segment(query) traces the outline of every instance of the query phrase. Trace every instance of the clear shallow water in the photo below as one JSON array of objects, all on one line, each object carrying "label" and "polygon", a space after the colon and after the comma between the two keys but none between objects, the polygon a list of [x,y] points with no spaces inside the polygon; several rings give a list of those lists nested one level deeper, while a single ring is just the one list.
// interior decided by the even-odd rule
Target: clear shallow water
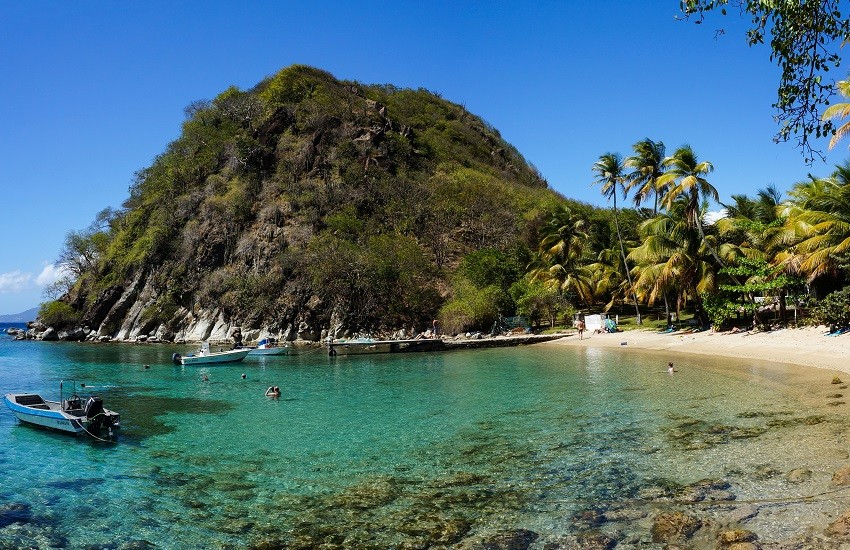
[{"label": "clear shallow water", "polygon": [[[676,375],[664,373],[666,358],[646,354],[547,346],[446,353],[327,358],[323,352],[281,357],[251,358],[233,366],[173,367],[170,356],[186,347],[14,342],[0,335],[0,392],[36,391],[55,399],[60,379],[75,379],[95,388],[108,407],[121,412],[123,427],[115,445],[19,425],[7,409],[0,410],[0,546],[117,547],[139,541],[170,548],[207,546],[384,547],[447,545],[504,529],[530,529],[539,534],[538,545],[596,527],[627,544],[648,543],[651,518],[660,510],[684,509],[710,515],[718,524],[730,523],[740,507],[756,507],[757,514],[745,524],[764,540],[778,540],[821,528],[850,505],[843,490],[800,503],[799,497],[827,492],[833,472],[847,462],[848,416],[830,381],[834,373],[762,364],[678,357]],[[695,482],[715,480],[714,498],[736,498],[722,505],[692,502]],[[277,401],[263,396],[268,385],[280,385],[284,396]],[[791,482],[786,474],[801,467],[811,472]],[[587,520],[588,512],[607,515],[608,521]]]}]

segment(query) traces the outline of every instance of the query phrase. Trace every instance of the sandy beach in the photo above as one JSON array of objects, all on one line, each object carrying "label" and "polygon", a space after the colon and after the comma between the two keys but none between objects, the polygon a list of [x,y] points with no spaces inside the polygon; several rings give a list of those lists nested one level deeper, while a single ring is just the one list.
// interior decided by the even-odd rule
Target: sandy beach
[{"label": "sandy beach", "polygon": [[706,331],[698,332],[679,331],[670,333],[636,330],[618,333],[586,334],[581,341],[577,332],[560,339],[540,345],[638,349],[665,352],[694,354],[746,359],[754,359],[836,370],[850,373],[850,334],[828,337],[826,327],[784,328],[768,332],[739,333]]}]

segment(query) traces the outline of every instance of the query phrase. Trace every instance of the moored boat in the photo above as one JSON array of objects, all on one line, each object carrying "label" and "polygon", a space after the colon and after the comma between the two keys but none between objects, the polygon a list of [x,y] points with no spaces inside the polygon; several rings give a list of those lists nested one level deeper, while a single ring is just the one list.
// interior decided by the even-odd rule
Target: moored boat
[{"label": "moored boat", "polygon": [[287,354],[289,350],[288,346],[285,345],[281,346],[266,338],[259,341],[257,347],[249,349],[249,355],[260,355],[264,356],[283,355]]},{"label": "moored boat", "polygon": [[248,348],[240,348],[215,352],[210,350],[209,343],[204,343],[197,353],[184,355],[177,353],[173,354],[172,359],[175,364],[187,366],[192,365],[200,365],[236,362],[243,360],[251,350]]},{"label": "moored boat", "polygon": [[113,430],[120,427],[120,414],[104,408],[102,399],[97,396],[89,396],[85,403],[81,397],[76,394],[76,385],[74,384],[71,397],[63,399],[63,382],[60,382],[60,401],[49,401],[34,393],[11,393],[4,396],[5,404],[21,422],[77,434],[85,432],[96,437],[105,431],[112,436]]}]

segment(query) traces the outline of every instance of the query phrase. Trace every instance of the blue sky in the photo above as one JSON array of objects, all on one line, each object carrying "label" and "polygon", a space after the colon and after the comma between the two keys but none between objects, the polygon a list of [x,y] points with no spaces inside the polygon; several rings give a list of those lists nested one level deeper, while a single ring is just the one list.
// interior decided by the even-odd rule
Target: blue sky
[{"label": "blue sky", "polygon": [[[184,107],[194,100],[213,97],[230,85],[245,88],[295,62],[323,68],[339,78],[432,90],[476,113],[496,127],[564,195],[597,204],[605,204],[592,182],[591,165],[606,151],[629,155],[631,144],[645,137],[664,141],[669,150],[689,142],[701,158],[716,165],[711,180],[725,201],[733,193],[751,193],[772,183],[784,192],[808,173],[826,175],[847,157],[846,143],[827,155],[827,162],[806,166],[799,150],[788,144],[774,144],[773,103],[778,75],[766,47],[748,48],[744,39],[745,22],[734,16],[712,18],[700,26],[676,20],[679,0],[568,2],[218,2],[191,2],[0,2],[0,149],[2,193],[0,204],[0,314],[16,313],[43,302],[42,285],[50,281],[66,232],[86,228],[104,207],[121,207],[135,171],[145,167],[179,134]],[[716,39],[714,30],[722,26],[727,34]]]}]

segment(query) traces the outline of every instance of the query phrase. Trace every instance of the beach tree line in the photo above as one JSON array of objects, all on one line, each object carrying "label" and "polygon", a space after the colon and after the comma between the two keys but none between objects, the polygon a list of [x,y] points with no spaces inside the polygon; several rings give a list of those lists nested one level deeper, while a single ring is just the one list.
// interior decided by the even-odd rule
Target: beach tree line
[{"label": "beach tree line", "polygon": [[[773,185],[757,191],[755,195],[737,194],[722,202],[711,182],[712,163],[699,157],[692,147],[684,144],[668,155],[663,142],[645,139],[634,144],[631,156],[605,152],[591,167],[602,194],[610,200],[614,240],[601,247],[586,235],[592,222],[566,207],[553,211],[526,275],[529,280],[538,282],[555,294],[567,295],[574,308],[611,307],[619,303],[619,312],[634,302],[640,320],[640,308],[664,311],[665,319],[680,319],[685,309],[693,313],[701,325],[719,328],[736,321],[750,325],[763,325],[777,318],[782,323],[789,323],[788,302],[815,308],[811,319],[828,324],[846,323],[835,311],[848,311],[847,293],[839,293],[850,276],[850,164],[838,167],[826,177],[812,177],[792,185],[786,196]],[[723,208],[721,219],[709,219],[709,205],[718,201]],[[619,220],[628,212],[634,223],[621,230]],[[621,203],[630,200],[635,209],[617,208],[618,195]]]}]

